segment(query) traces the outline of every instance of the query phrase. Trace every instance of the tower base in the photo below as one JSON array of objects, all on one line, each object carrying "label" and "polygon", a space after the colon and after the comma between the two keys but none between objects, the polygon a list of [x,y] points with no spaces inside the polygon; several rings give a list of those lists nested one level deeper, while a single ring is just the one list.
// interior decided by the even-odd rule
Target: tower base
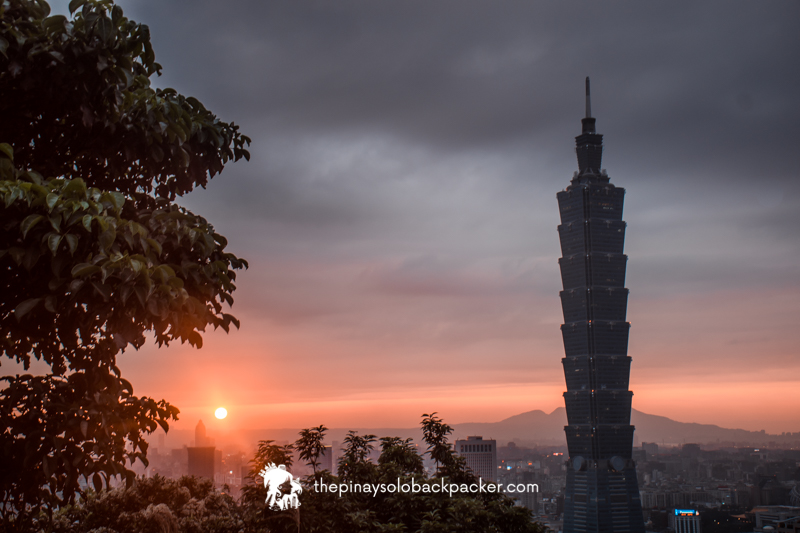
[{"label": "tower base", "polygon": [[617,473],[604,464],[590,465],[586,470],[576,471],[570,461],[567,471],[563,526],[564,533],[644,533],[645,529],[635,467],[630,466]]}]

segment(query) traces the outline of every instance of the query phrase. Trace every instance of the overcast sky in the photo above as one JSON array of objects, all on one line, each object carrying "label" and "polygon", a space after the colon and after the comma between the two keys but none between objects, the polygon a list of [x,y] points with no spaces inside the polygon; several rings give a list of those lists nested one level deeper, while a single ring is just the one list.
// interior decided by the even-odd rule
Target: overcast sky
[{"label": "overcast sky", "polygon": [[[563,405],[563,390],[557,192],[567,186],[575,169],[574,137],[580,133],[585,76],[590,76],[598,131],[605,135],[604,165],[615,185],[626,188],[630,348],[635,409],[680,420],[774,432],[800,431],[800,232],[800,149],[800,2],[680,2],[358,1],[120,1],[127,16],[149,25],[163,76],[153,83],[197,97],[223,120],[236,122],[253,140],[251,161],[228,166],[209,186],[182,199],[183,204],[210,220],[251,267],[239,276],[233,311],[242,321],[241,331],[208,333],[202,351],[180,346],[124,354],[121,366],[138,393],[167,398],[184,410],[180,427],[190,428],[202,417],[211,427],[414,426],[423,412],[437,411],[449,422],[494,421],[532,409],[550,410]],[[217,405],[226,405],[232,415],[223,423],[208,420]]]}]

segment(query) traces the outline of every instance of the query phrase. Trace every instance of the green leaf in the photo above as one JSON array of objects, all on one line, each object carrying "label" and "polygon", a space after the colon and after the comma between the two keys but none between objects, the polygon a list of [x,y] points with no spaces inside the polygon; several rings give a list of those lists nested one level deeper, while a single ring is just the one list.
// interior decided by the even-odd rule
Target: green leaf
[{"label": "green leaf", "polygon": [[[9,159],[13,161],[14,155],[13,147],[6,143],[0,143],[0,152],[6,155]],[[2,43],[4,40],[0,37],[0,51],[2,51]]]},{"label": "green leaf", "polygon": [[86,194],[87,189],[84,180],[80,178],[76,178],[69,181],[62,191],[62,194],[71,193],[75,192],[82,196]]},{"label": "green leaf", "polygon": [[53,15],[43,20],[42,24],[47,33],[55,33],[59,31],[59,30],[63,31],[67,20],[65,16],[61,15]]},{"label": "green leaf", "polygon": [[61,217],[58,213],[54,215],[49,217],[49,220],[53,229],[60,233],[61,229]]},{"label": "green leaf", "polygon": [[1,37],[0,38],[0,53],[4,56],[6,56],[6,51],[8,47],[8,43],[9,44],[7,40]]},{"label": "green leaf", "polygon": [[47,195],[46,200],[46,204],[48,208],[52,210],[55,205],[58,201],[60,196],[56,193],[52,193],[52,192]]},{"label": "green leaf", "polygon": [[79,239],[77,235],[72,234],[68,234],[64,237],[66,237],[69,249],[71,255],[74,255],[78,245]]},{"label": "green leaf", "polygon": [[114,204],[114,207],[118,210],[122,208],[125,202],[125,196],[119,192],[113,191],[115,192],[110,192],[110,195]]},{"label": "green leaf", "polygon": [[118,25],[121,20],[123,16],[123,12],[122,8],[118,5],[114,5],[112,9],[112,20],[116,26],[117,25]]},{"label": "green leaf", "polygon": [[102,488],[102,479],[99,473],[95,473],[92,478],[92,482],[95,489],[95,490],[99,492]]},{"label": "green leaf", "polygon": [[25,172],[26,177],[32,181],[37,186],[34,190],[38,193],[44,194],[45,189],[41,186],[45,181],[41,174],[35,171],[29,170]]},{"label": "green leaf", "polygon": [[171,277],[176,275],[175,271],[169,266],[165,264],[158,265],[153,271],[153,276],[161,278],[162,281],[165,281]]},{"label": "green leaf", "polygon": [[22,233],[24,239],[28,232],[39,222],[45,218],[41,215],[30,215],[24,219],[20,226]]},{"label": "green leaf", "polygon": [[14,311],[15,317],[19,320],[37,306],[39,302],[41,302],[42,298],[35,298],[33,299],[29,299],[24,301],[17,306]]},{"label": "green leaf", "polygon": [[88,263],[80,263],[74,267],[71,271],[71,275],[75,278],[84,277],[100,272],[102,270],[99,266]]},{"label": "green leaf", "polygon": [[88,215],[84,215],[82,219],[82,223],[84,227],[87,231],[91,232],[91,223],[93,219],[93,215],[87,214]]},{"label": "green leaf", "polygon": [[85,4],[87,0],[71,0],[68,5],[68,9],[70,13],[73,13],[78,9]]},{"label": "green leaf", "polygon": [[160,243],[154,239],[150,238],[147,238],[146,241],[151,247],[155,249],[157,255],[161,255],[162,253],[162,247]]},{"label": "green leaf", "polygon": [[114,35],[115,31],[114,25],[111,19],[104,15],[97,20],[95,28],[95,34],[99,37],[102,42],[106,44],[110,42]]},{"label": "green leaf", "polygon": [[[18,186],[11,186],[12,191],[11,194],[6,194],[5,201],[5,207],[7,208],[17,200],[23,196],[24,192],[21,186],[17,187]],[[3,160],[7,163],[9,161]]]},{"label": "green leaf", "polygon": [[63,236],[57,233],[49,233],[47,239],[48,247],[53,255],[55,256],[57,252],[58,247],[61,241]]}]

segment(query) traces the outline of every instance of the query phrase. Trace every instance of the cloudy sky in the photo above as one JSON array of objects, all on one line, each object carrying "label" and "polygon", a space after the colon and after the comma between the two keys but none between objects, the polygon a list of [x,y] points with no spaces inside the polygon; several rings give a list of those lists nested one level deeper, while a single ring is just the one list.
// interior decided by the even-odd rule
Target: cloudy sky
[{"label": "cloudy sky", "polygon": [[[207,333],[202,351],[182,346],[126,352],[120,365],[139,393],[169,399],[184,411],[179,428],[190,428],[202,417],[212,428],[414,426],[423,412],[438,411],[448,422],[493,421],[536,408],[550,411],[563,404],[563,390],[557,192],[567,186],[576,166],[573,137],[580,133],[585,75],[591,77],[598,131],[605,135],[604,165],[615,185],[626,188],[630,347],[634,409],[682,420],[773,432],[800,431],[800,170],[800,43],[798,2],[722,2],[314,1],[193,1],[121,0],[127,16],[149,25],[163,76],[153,83],[197,97],[223,120],[236,122],[253,140],[251,161],[231,165],[207,187],[184,198],[182,204],[210,219],[251,268],[240,275],[233,312],[243,321],[241,331]],[[219,404],[232,413],[224,423],[208,420]]]}]

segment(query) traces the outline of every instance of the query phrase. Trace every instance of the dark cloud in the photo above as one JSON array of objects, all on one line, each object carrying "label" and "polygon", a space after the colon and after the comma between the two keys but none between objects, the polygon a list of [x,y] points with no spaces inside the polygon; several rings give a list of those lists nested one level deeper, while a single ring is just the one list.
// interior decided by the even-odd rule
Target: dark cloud
[{"label": "dark cloud", "polygon": [[796,4],[772,4],[767,10],[743,3],[706,2],[701,6],[664,4],[597,6],[574,4],[459,2],[372,4],[365,2],[308,3],[250,2],[224,6],[211,2],[132,3],[134,13],[151,24],[155,39],[162,59],[172,68],[165,81],[182,82],[220,102],[227,112],[246,104],[246,115],[272,120],[277,128],[340,131],[351,129],[403,133],[416,141],[452,146],[491,144],[551,128],[579,110],[582,75],[595,76],[596,109],[601,118],[614,123],[632,139],[649,130],[649,138],[659,144],[666,136],[679,135],[707,139],[706,150],[764,139],[764,147],[781,144],[780,134],[769,135],[797,119],[793,90],[800,78],[796,70],[787,67],[797,61]]}]

